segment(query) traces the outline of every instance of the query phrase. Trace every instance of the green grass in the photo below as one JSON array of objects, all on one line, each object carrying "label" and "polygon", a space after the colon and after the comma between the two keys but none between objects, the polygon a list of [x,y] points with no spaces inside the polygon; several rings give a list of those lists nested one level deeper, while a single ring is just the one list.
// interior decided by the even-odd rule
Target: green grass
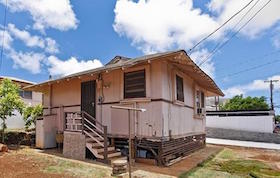
[{"label": "green grass", "polygon": [[65,174],[70,176],[82,178],[98,178],[107,177],[110,175],[111,171],[101,166],[96,166],[87,164],[80,162],[75,161],[62,158],[44,155],[45,154],[36,153],[35,154],[33,150],[26,149],[28,150],[23,150],[19,153],[16,154],[22,154],[26,155],[37,163],[37,164],[44,165],[40,170],[46,173],[57,174],[65,175]]},{"label": "green grass", "polygon": [[275,170],[268,165],[263,162],[255,160],[247,160],[239,155],[237,155],[230,149],[224,149],[213,158],[211,157],[204,162],[200,164],[195,168],[188,172],[186,172],[180,175],[179,178],[188,178],[186,177],[195,178],[241,178],[245,177],[264,178],[275,178],[280,177],[280,171]]},{"label": "green grass", "polygon": [[248,176],[256,175],[258,178],[258,175],[269,176],[280,177],[280,172],[273,169],[269,167],[269,166],[262,162],[254,160],[230,160],[232,161],[228,161],[221,163],[221,165],[220,170],[224,172],[228,172],[228,173],[241,175]]},{"label": "green grass", "polygon": [[220,159],[234,159],[238,156],[230,149],[227,148],[223,149],[218,155],[217,153],[217,158]]},{"label": "green grass", "polygon": [[87,178],[88,177],[93,178],[97,178],[106,177],[107,173],[107,171],[105,170],[95,168],[83,165],[78,163],[74,163],[70,161],[60,160],[58,160],[56,165],[47,166],[47,167],[43,169],[43,171],[49,173],[62,174],[66,174],[77,177],[83,177]]}]

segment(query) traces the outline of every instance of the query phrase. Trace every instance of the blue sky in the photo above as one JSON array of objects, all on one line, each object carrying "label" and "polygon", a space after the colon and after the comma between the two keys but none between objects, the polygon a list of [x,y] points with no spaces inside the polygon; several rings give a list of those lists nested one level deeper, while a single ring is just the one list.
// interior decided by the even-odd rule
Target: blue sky
[{"label": "blue sky", "polygon": [[[94,0],[74,1],[63,0],[59,1],[51,0],[9,0],[7,14],[7,31],[5,35],[5,47],[0,75],[16,77],[37,82],[45,81],[50,74],[59,76],[86,69],[100,66],[108,61],[116,55],[121,55],[129,57],[135,57],[151,53],[179,49],[188,50],[197,42],[216,28],[232,15],[244,6],[250,0],[204,0],[200,1],[184,0],[116,0],[98,1]],[[238,94],[257,96],[269,96],[268,87],[262,80],[271,79],[280,79],[280,60],[280,34],[280,11],[276,8],[280,6],[280,1],[272,0],[240,33],[203,65],[202,69],[214,78],[216,82],[224,91],[228,97]],[[244,24],[267,0],[254,0],[245,10],[211,38],[198,47],[191,56],[195,62],[200,63],[210,52],[214,45],[227,39],[230,33],[237,31],[233,27],[237,22],[253,4],[258,3],[240,24]],[[0,0],[0,30],[1,34],[0,41],[3,42],[3,22],[5,0]],[[275,104],[280,104],[280,92],[275,92]],[[280,90],[280,81],[275,87],[275,91]],[[236,74],[241,71],[247,71]]]}]

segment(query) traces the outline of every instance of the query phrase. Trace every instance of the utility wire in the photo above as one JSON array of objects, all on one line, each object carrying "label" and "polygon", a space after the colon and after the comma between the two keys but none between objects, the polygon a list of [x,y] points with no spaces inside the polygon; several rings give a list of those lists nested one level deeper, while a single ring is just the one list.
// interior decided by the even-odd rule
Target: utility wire
[{"label": "utility wire", "polygon": [[[225,41],[223,41],[221,42],[216,44],[214,48],[211,51],[199,65],[200,66],[207,60],[214,55],[214,54],[217,50]],[[257,4],[260,0],[259,0],[257,1],[256,1],[252,7],[242,16],[232,29],[232,31],[235,31],[236,28],[249,13]],[[230,34],[231,32],[228,32],[225,36],[231,35]]]},{"label": "utility wire", "polygon": [[260,68],[264,67],[265,66],[279,62],[280,62],[280,59],[279,59],[269,62],[259,65],[249,68],[236,72],[226,75],[218,77],[217,78],[217,79],[227,77],[229,77],[241,74],[242,73],[243,73],[254,70]]},{"label": "utility wire", "polygon": [[202,39],[191,48],[190,48],[188,52],[191,54],[192,51],[204,41],[208,39],[208,38],[214,34],[224,26],[236,16],[251,4],[254,0],[251,0],[250,2],[246,4],[246,5],[233,15],[226,21],[220,26],[212,32]]},{"label": "utility wire", "polygon": [[214,55],[217,51],[223,47],[233,38],[249,23],[250,22],[266,7],[271,1],[271,0],[267,1],[252,17],[244,24],[234,33],[233,34],[230,38],[225,41],[217,47],[215,47],[215,49],[201,62],[198,66],[200,67],[202,65]]},{"label": "utility wire", "polygon": [[[266,53],[258,57],[254,57],[243,61],[238,63],[235,63],[231,65],[231,68],[234,68],[235,66],[239,66],[243,64],[245,64],[252,61],[263,59],[267,58],[267,57],[275,54],[280,53],[280,50],[276,50],[268,53]],[[223,69],[228,70],[227,66],[221,66],[224,68],[219,68],[215,70],[216,72],[219,71],[225,71],[221,69]]]},{"label": "utility wire", "polygon": [[[272,76],[279,75],[280,75],[280,72],[275,72],[270,74],[264,75],[262,74],[257,76],[255,75],[252,77],[256,78],[265,78],[265,79]],[[238,84],[240,84],[240,82],[245,83],[249,83],[247,82],[252,81],[255,79],[241,78],[238,80]],[[227,88],[231,87],[232,84],[230,84],[224,85],[224,82],[223,84],[223,88]],[[247,80],[242,80],[242,79],[246,79]],[[232,77],[234,77],[233,75]],[[259,79],[261,80],[263,79]]]},{"label": "utility wire", "polygon": [[7,7],[7,1],[9,0],[6,0],[4,14],[3,25],[3,29],[2,44],[1,48],[0,61],[0,73],[1,71],[3,58],[4,46],[5,37],[6,27],[6,21]]}]

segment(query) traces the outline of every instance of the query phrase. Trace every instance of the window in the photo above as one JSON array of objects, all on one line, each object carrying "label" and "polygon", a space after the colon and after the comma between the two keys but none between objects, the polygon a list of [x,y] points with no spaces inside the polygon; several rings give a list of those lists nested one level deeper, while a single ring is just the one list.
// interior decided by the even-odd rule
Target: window
[{"label": "window", "polygon": [[177,74],[176,76],[176,90],[177,100],[180,101],[184,102],[184,93],[183,82],[183,78],[178,76]]},{"label": "window", "polygon": [[20,90],[19,93],[20,96],[25,99],[32,99],[32,91],[26,91]]},{"label": "window", "polygon": [[204,92],[197,90],[196,93],[196,114],[203,114],[202,112],[204,111],[202,110],[205,106],[205,99]]},{"label": "window", "polygon": [[145,74],[145,70],[139,70],[141,71],[129,72],[124,74],[124,98],[135,98],[146,97],[146,87]]}]

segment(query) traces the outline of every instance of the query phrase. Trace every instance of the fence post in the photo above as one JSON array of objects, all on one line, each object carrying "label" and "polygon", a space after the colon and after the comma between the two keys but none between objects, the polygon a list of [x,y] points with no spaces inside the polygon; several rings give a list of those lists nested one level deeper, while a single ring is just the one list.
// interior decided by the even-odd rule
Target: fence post
[{"label": "fence post", "polygon": [[104,126],[104,159],[105,163],[108,163],[108,139],[107,130],[107,126]]}]

